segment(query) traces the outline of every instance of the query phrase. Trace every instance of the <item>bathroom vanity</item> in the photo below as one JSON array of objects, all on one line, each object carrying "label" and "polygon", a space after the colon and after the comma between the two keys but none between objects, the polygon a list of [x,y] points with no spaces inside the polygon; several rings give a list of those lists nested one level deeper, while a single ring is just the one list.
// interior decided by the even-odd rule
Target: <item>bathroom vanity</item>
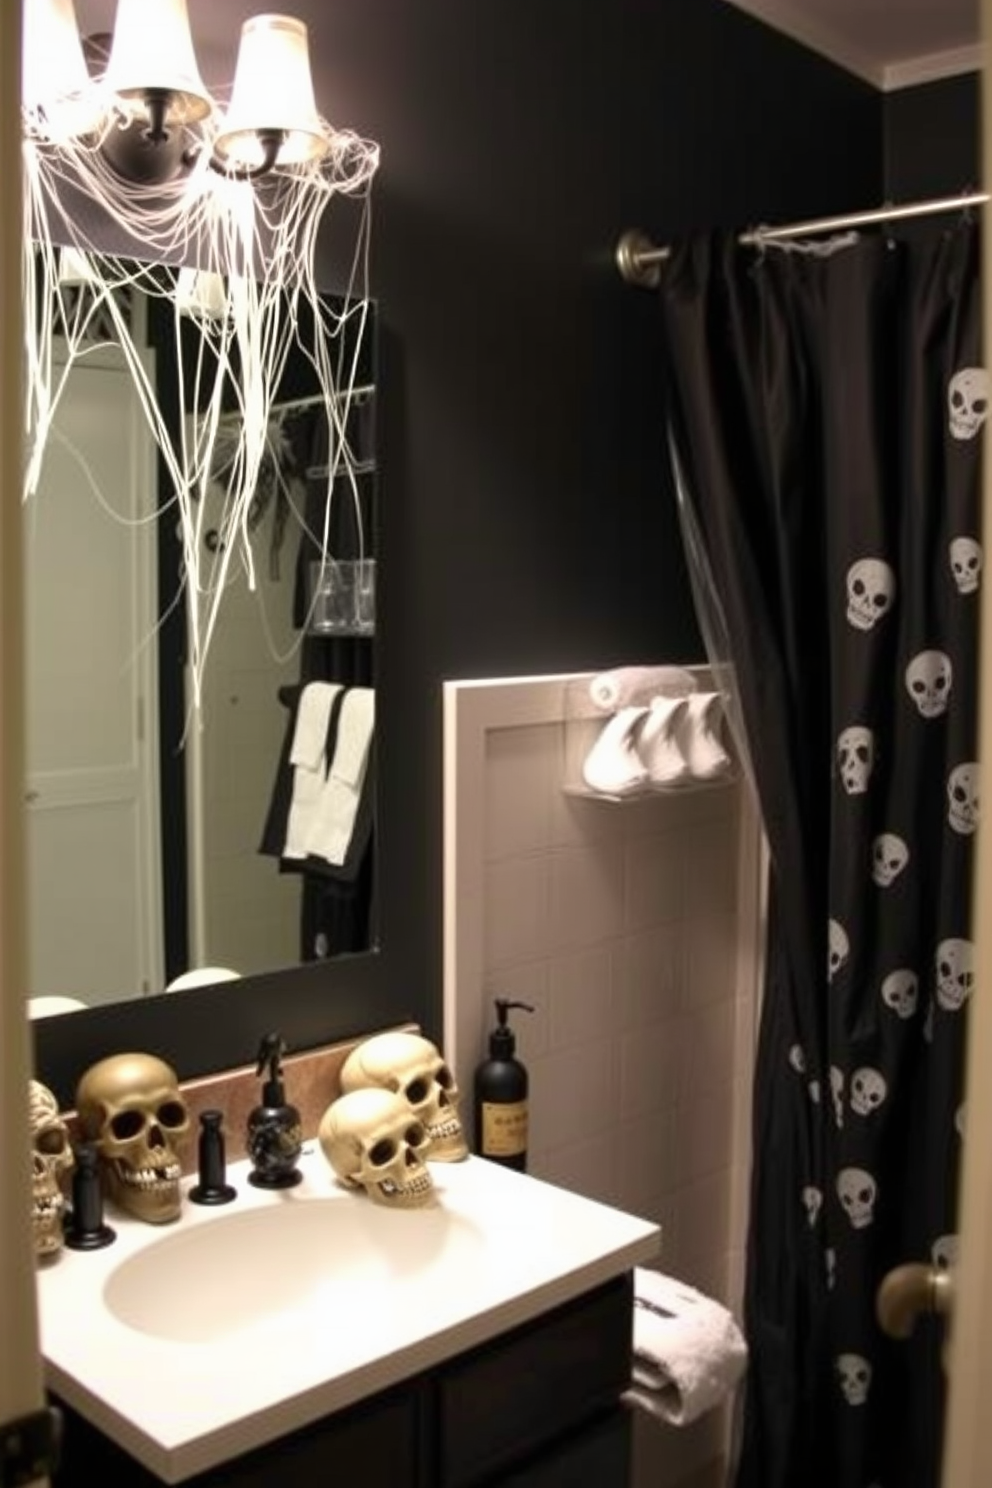
[{"label": "bathroom vanity", "polygon": [[437,1202],[426,1209],[390,1211],[338,1186],[318,1153],[307,1153],[299,1187],[275,1192],[250,1188],[243,1164],[230,1170],[239,1197],[223,1209],[199,1209],[185,1201],[179,1222],[160,1228],[110,1216],[119,1236],[113,1246],[90,1253],[65,1252],[38,1276],[43,1344],[49,1388],[66,1415],[65,1449],[55,1488],[100,1482],[146,1488],[163,1482],[250,1488],[354,1481],[366,1488],[564,1487],[579,1481],[624,1488],[629,1482],[628,1419],[619,1399],[630,1378],[631,1268],[657,1255],[657,1226],[474,1157],[457,1164],[431,1164]]}]

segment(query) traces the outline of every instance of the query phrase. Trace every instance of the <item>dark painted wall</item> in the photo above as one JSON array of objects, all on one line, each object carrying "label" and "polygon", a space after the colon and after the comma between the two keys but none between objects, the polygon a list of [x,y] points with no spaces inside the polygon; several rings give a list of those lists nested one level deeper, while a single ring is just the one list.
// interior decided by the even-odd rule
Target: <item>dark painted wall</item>
[{"label": "dark painted wall", "polygon": [[894,201],[911,201],[980,189],[980,74],[974,73],[890,93],[885,99],[885,153],[886,199]]},{"label": "dark painted wall", "polygon": [[[664,466],[658,330],[651,295],[623,284],[611,260],[621,230],[637,225],[662,242],[696,227],[783,220],[877,204],[884,184],[882,100],[876,92],[719,0],[326,0],[309,14],[318,97],[330,119],[381,141],[384,160],[375,190],[373,277],[382,323],[380,603],[379,607],[382,953],[258,979],[175,1001],[168,999],[49,1021],[41,1036],[42,1074],[63,1091],[93,1056],[138,1043],[174,1060],[183,1074],[252,1059],[259,1034],[276,1019],[294,1048],[411,1015],[439,1036],[442,963],[441,682],[446,678],[592,668],[635,660],[685,660],[701,656]],[[321,280],[334,289],[333,253],[327,247]]]}]

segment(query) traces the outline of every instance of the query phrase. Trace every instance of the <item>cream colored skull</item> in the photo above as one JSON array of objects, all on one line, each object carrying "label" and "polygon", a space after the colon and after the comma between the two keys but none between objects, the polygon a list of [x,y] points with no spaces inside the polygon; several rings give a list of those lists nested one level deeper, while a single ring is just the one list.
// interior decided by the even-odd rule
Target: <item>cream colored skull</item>
[{"label": "cream colored skull", "polygon": [[413,1114],[423,1125],[430,1143],[430,1160],[453,1161],[467,1157],[468,1150],[458,1113],[459,1090],[450,1069],[435,1046],[427,1039],[417,1035],[397,1032],[377,1035],[359,1044],[342,1066],[340,1081],[344,1094],[363,1088],[384,1088],[402,1096]]},{"label": "cream colored skull", "polygon": [[322,1152],[338,1177],[349,1186],[363,1188],[374,1202],[397,1208],[421,1207],[434,1199],[433,1179],[423,1159],[429,1141],[423,1124],[411,1115],[410,1107],[401,1095],[381,1088],[364,1088],[340,1096],[325,1112],[317,1129]]},{"label": "cream colored skull", "polygon": [[32,1216],[34,1247],[37,1256],[51,1255],[59,1250],[63,1243],[62,1221],[65,1205],[61,1184],[74,1162],[67,1126],[59,1113],[57,1101],[51,1091],[38,1081],[29,1080],[29,1126],[32,1142],[33,1179],[32,1186]]},{"label": "cream colored skull", "polygon": [[98,1146],[108,1194],[121,1208],[148,1222],[161,1223],[177,1219],[181,1208],[179,1145],[189,1130],[190,1120],[174,1070],[161,1059],[143,1054],[123,1054],[103,1059],[86,1070],[76,1091],[76,1107],[83,1135]]},{"label": "cream colored skull", "polygon": [[987,369],[980,367],[967,367],[956,372],[949,382],[948,393],[949,430],[953,438],[960,440],[970,440],[979,432],[988,417],[990,394],[990,379]]}]

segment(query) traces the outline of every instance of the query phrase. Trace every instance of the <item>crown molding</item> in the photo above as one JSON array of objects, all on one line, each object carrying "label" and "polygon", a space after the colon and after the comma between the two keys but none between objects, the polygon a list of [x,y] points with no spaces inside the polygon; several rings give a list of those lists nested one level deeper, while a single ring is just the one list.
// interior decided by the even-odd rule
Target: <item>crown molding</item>
[{"label": "crown molding", "polygon": [[801,13],[794,0],[726,0],[749,15],[783,33],[879,89],[885,88],[885,69],[868,55],[851,46],[848,42],[829,27],[825,27]]},{"label": "crown molding", "polygon": [[889,64],[883,70],[883,89],[888,92],[974,72],[981,72],[985,64],[986,49],[982,44],[957,48]]}]

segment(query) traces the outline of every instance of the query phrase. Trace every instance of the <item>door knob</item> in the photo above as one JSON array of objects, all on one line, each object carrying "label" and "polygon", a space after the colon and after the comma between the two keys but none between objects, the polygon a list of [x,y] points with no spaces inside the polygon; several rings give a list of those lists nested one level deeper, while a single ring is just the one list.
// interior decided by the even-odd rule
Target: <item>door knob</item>
[{"label": "door knob", "polygon": [[923,1313],[947,1317],[952,1310],[954,1291],[953,1277],[948,1270],[922,1264],[903,1264],[886,1273],[876,1294],[876,1314],[882,1330],[893,1339],[906,1340],[912,1335],[918,1317]]}]

